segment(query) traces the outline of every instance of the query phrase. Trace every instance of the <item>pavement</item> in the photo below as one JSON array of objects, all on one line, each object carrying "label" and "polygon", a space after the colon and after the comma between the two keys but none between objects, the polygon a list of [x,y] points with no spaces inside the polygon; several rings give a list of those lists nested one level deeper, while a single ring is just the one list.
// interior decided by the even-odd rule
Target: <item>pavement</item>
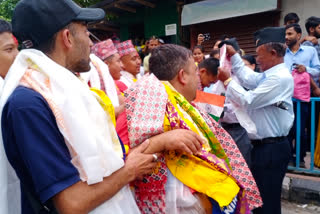
[{"label": "pavement", "polygon": [[[295,202],[300,204],[313,205],[320,206],[320,177],[318,176],[312,175],[305,175],[299,174],[287,173],[284,180],[282,188],[282,198],[291,202]],[[316,213],[320,213],[320,211]]]},{"label": "pavement", "polygon": [[320,212],[320,207],[315,205],[309,204],[299,204],[292,202],[290,202],[286,200],[282,200],[282,214],[319,214]]}]

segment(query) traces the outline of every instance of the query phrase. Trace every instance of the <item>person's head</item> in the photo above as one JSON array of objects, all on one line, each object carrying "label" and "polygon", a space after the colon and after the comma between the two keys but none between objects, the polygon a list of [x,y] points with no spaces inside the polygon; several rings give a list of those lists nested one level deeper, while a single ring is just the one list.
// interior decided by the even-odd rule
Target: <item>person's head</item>
[{"label": "person's head", "polygon": [[0,65],[1,63],[0,70],[0,76],[4,79],[9,70],[14,60],[18,53],[17,44],[12,34],[12,31],[11,24],[4,20],[0,19]]},{"label": "person's head", "polygon": [[256,47],[257,57],[256,59],[258,64],[259,64],[262,71],[265,71],[279,64],[283,63],[286,50],[285,39],[285,28],[279,27],[266,27],[254,33],[257,49]]},{"label": "person's head", "polygon": [[26,48],[33,48],[41,51],[57,63],[73,72],[85,72],[90,70],[90,60],[89,56],[92,43],[89,37],[89,33],[87,29],[87,22],[103,20],[105,14],[102,9],[85,8],[81,8],[71,0],[57,0],[53,1],[31,0],[21,0],[18,3],[14,11],[12,20],[13,28],[13,32]]},{"label": "person's head", "polygon": [[220,36],[218,40],[217,39],[213,47],[213,50],[219,49],[219,45],[222,41],[227,40],[228,40],[232,37],[231,36],[224,34]]},{"label": "person's head", "polygon": [[159,39],[157,37],[153,36],[147,41],[149,41],[148,44],[148,49],[150,53],[154,48],[155,48],[160,45]]},{"label": "person's head", "polygon": [[200,79],[202,87],[207,87],[214,83],[218,80],[217,75],[218,74],[219,60],[215,58],[210,57],[201,62],[198,67],[199,67],[199,71]]},{"label": "person's head", "polygon": [[121,77],[121,73],[120,73],[123,67],[124,67],[122,62],[118,53],[116,53],[106,58],[104,61],[107,64],[111,75],[114,80],[119,80]]},{"label": "person's head", "polygon": [[213,48],[213,50],[219,50],[219,44],[223,41],[221,40],[217,40],[214,45]]},{"label": "person's head", "polygon": [[298,43],[301,38],[302,32],[300,25],[296,24],[289,24],[291,25],[287,25],[285,29],[286,29],[285,33],[286,45],[290,48],[291,48]]},{"label": "person's head", "polygon": [[200,63],[204,60],[204,50],[203,46],[199,45],[198,45],[194,47],[192,51],[194,60],[195,62]]},{"label": "person's head", "polygon": [[257,47],[256,51],[257,53],[257,59],[256,59],[262,71],[265,71],[273,67],[274,66],[283,62],[284,54],[285,56],[286,47],[283,43],[275,42],[270,42]]},{"label": "person's head", "polygon": [[287,25],[285,26],[296,23],[297,24],[298,24],[300,20],[297,14],[295,13],[289,13],[285,15],[284,20],[284,25]]},{"label": "person's head", "polygon": [[216,50],[211,51],[210,56],[211,57],[218,59],[220,59],[220,50],[218,49],[214,49]]},{"label": "person's head", "polygon": [[242,59],[244,63],[244,64],[253,70],[256,71],[257,67],[257,63],[255,57],[251,55],[244,55],[243,57],[242,55]]},{"label": "person's head", "polygon": [[315,36],[316,38],[320,38],[320,18],[318,17],[312,16],[310,17],[306,20],[305,25],[306,30],[310,36]]},{"label": "person's head", "polygon": [[133,45],[131,40],[127,40],[127,41],[121,43],[117,45],[116,46],[117,49],[121,59],[121,61],[123,65],[123,69],[128,72],[135,76],[140,72],[141,59],[138,54],[134,46]]},{"label": "person's head", "polygon": [[122,68],[122,63],[120,59],[120,54],[119,56],[118,52],[111,39],[110,39],[103,41],[96,44],[91,48],[91,52],[97,56],[108,65],[109,71],[111,75],[114,80],[119,80],[121,76],[120,72]]},{"label": "person's head", "polygon": [[149,65],[150,73],[154,74],[159,80],[165,81],[169,81],[178,92],[180,93],[190,102],[194,100],[196,96],[197,87],[199,83],[197,72],[198,67],[195,64],[194,60],[192,56],[192,52],[184,47],[172,44],[166,44],[156,48],[152,51],[151,56],[149,61]]}]

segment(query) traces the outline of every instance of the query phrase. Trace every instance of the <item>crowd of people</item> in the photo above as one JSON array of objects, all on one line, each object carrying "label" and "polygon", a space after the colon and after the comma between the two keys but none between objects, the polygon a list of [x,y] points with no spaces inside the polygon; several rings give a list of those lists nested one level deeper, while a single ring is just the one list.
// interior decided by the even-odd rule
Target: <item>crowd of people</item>
[{"label": "crowd of people", "polygon": [[[0,103],[1,112],[0,171],[0,213],[120,213],[216,214],[220,213],[251,214],[281,213],[281,194],[282,184],[289,162],[293,157],[294,114],[293,95],[298,99],[318,95],[320,70],[317,40],[320,36],[320,18],[310,17],[306,22],[308,36],[302,40],[299,19],[289,14],[285,19],[286,27],[266,27],[254,33],[257,56],[245,55],[235,38],[225,36],[216,42],[210,55],[206,55],[201,44],[204,35],[198,35],[198,45],[191,50],[178,45],[164,44],[155,36],[148,40],[146,56],[142,60],[131,40],[115,43],[110,39],[93,44],[87,29],[87,22],[97,22],[105,18],[104,10],[95,8],[80,8],[71,0],[44,1],[40,0],[20,0],[15,9],[12,24],[0,19],[0,74],[1,78]],[[195,102],[199,90],[225,96],[224,110],[218,122]],[[305,87],[303,91],[295,89],[298,84]],[[301,145],[304,151],[308,148],[306,143]],[[307,99],[303,111],[308,111]],[[301,152],[300,160],[304,158],[305,152]],[[18,53],[19,44],[22,48]]]}]

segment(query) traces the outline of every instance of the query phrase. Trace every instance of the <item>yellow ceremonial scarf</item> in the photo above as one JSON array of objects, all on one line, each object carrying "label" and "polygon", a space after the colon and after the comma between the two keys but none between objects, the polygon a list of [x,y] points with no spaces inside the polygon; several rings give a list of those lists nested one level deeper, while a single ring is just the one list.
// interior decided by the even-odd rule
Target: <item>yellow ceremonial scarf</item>
[{"label": "yellow ceremonial scarf", "polygon": [[[216,164],[222,169],[218,170],[216,166],[194,155],[191,156],[183,154],[177,154],[174,150],[165,155],[166,163],[167,167],[175,177],[187,186],[214,199],[219,203],[220,207],[224,207],[230,204],[237,195],[240,189],[237,183],[233,177],[227,173],[228,170],[224,164]],[[197,123],[188,117],[188,113],[182,109],[177,102],[175,96],[179,93],[167,82],[163,82],[168,95],[168,99],[175,108],[179,115],[191,130],[204,137],[205,135],[198,126]],[[169,131],[172,129],[167,115],[164,119],[164,131]],[[209,153],[211,148],[206,137],[206,142],[203,146],[204,150]],[[205,123],[202,117],[198,117],[201,121]]]}]

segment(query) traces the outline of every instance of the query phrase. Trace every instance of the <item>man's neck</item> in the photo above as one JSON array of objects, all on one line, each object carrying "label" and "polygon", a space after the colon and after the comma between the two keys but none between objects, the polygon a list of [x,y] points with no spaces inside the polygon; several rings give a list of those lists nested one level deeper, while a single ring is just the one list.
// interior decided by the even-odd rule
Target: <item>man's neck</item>
[{"label": "man's neck", "polygon": [[300,46],[301,45],[297,42],[296,44],[288,48],[294,53],[295,53],[299,50]]}]

